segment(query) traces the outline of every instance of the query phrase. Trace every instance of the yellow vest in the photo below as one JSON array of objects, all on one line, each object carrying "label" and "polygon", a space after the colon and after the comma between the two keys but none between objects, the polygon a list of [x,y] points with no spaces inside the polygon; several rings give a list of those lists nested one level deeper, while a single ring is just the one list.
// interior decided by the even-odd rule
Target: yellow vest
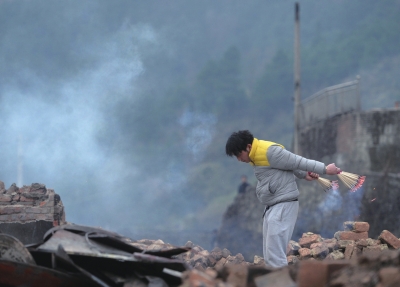
[{"label": "yellow vest", "polygon": [[284,147],[285,146],[269,141],[259,140],[255,138],[254,138],[249,156],[251,160],[250,164],[257,166],[268,166],[270,165],[268,160],[267,153],[268,148],[273,145],[277,145],[282,147],[283,149]]}]

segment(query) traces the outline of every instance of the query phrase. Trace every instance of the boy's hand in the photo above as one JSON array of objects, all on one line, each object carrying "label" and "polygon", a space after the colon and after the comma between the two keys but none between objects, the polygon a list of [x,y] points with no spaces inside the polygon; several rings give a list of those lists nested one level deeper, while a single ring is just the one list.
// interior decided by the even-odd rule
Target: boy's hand
[{"label": "boy's hand", "polygon": [[316,173],[308,172],[305,178],[308,182],[309,181],[315,180],[319,178],[319,175]]},{"label": "boy's hand", "polygon": [[336,167],[335,163],[332,163],[327,166],[326,167],[326,174],[329,175],[336,175],[340,173],[341,171],[341,169],[337,167]]}]

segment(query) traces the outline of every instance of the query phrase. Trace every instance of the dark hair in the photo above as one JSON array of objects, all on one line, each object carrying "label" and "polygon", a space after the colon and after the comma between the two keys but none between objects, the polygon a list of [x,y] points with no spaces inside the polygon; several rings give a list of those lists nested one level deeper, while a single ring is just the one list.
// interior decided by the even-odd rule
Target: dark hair
[{"label": "dark hair", "polygon": [[233,132],[231,135],[228,139],[226,145],[226,154],[229,156],[238,156],[241,152],[246,150],[248,144],[252,144],[254,137],[248,130],[242,130],[237,132]]}]

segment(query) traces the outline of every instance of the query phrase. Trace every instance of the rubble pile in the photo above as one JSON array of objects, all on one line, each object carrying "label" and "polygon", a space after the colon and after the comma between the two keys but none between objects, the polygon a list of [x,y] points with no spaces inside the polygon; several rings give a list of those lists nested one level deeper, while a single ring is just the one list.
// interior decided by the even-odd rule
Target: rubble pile
[{"label": "rubble pile", "polygon": [[[183,247],[177,247],[159,240],[142,239],[135,240],[98,228],[67,224],[51,228],[45,235],[41,243],[23,246],[17,239],[5,234],[0,234],[0,284],[14,286],[100,286],[143,287],[147,286],[216,287],[258,287],[279,286],[292,287],[329,286],[336,287],[359,286],[400,286],[400,240],[388,230],[383,230],[377,240],[368,238],[369,225],[365,222],[345,222],[343,231],[337,231],[332,239],[324,239],[320,235],[309,232],[303,234],[298,242],[291,241],[287,249],[288,266],[281,268],[266,267],[264,259],[256,255],[251,262],[246,261],[241,253],[233,254],[226,248],[215,247],[211,252],[189,241]],[[25,285],[34,281],[36,285]],[[48,284],[49,280],[54,283]]]},{"label": "rubble pile", "polygon": [[194,269],[184,273],[182,278],[184,282],[182,286],[260,286],[333,286],[337,287],[356,286],[400,286],[400,245],[400,240],[390,232],[386,230],[382,231],[378,239],[368,238],[369,223],[365,222],[354,222],[350,221],[344,223],[344,230],[336,232],[332,239],[324,239],[320,235],[309,232],[303,234],[298,242],[290,241],[287,250],[288,267],[278,269],[268,268],[261,257],[254,256],[254,262],[246,262],[241,254],[232,255],[228,249],[215,248],[210,252],[196,245],[189,241],[186,246],[192,248],[187,252],[176,256]]},{"label": "rubble pile", "polygon": [[98,228],[68,224],[51,228],[44,236],[43,241],[37,244],[25,246],[16,238],[6,234],[0,234],[0,286],[46,286],[55,287],[68,286],[75,287],[79,286],[128,287],[137,286],[135,287],[156,286],[162,287],[171,286],[180,286],[182,273],[190,268],[185,263],[171,257],[190,250],[184,247],[176,247],[166,244],[159,240],[155,241],[143,240],[135,242],[118,234]]}]

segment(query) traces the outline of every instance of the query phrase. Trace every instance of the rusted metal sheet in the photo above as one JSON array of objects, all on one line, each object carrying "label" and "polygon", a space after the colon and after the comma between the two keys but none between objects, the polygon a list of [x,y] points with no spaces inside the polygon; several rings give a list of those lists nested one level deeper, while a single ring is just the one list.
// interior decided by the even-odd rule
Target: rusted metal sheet
[{"label": "rusted metal sheet", "polygon": [[97,286],[88,280],[77,275],[75,276],[39,266],[31,265],[24,263],[11,261],[0,259],[0,286],[7,286],[42,287],[46,286],[53,287],[86,287]]}]

